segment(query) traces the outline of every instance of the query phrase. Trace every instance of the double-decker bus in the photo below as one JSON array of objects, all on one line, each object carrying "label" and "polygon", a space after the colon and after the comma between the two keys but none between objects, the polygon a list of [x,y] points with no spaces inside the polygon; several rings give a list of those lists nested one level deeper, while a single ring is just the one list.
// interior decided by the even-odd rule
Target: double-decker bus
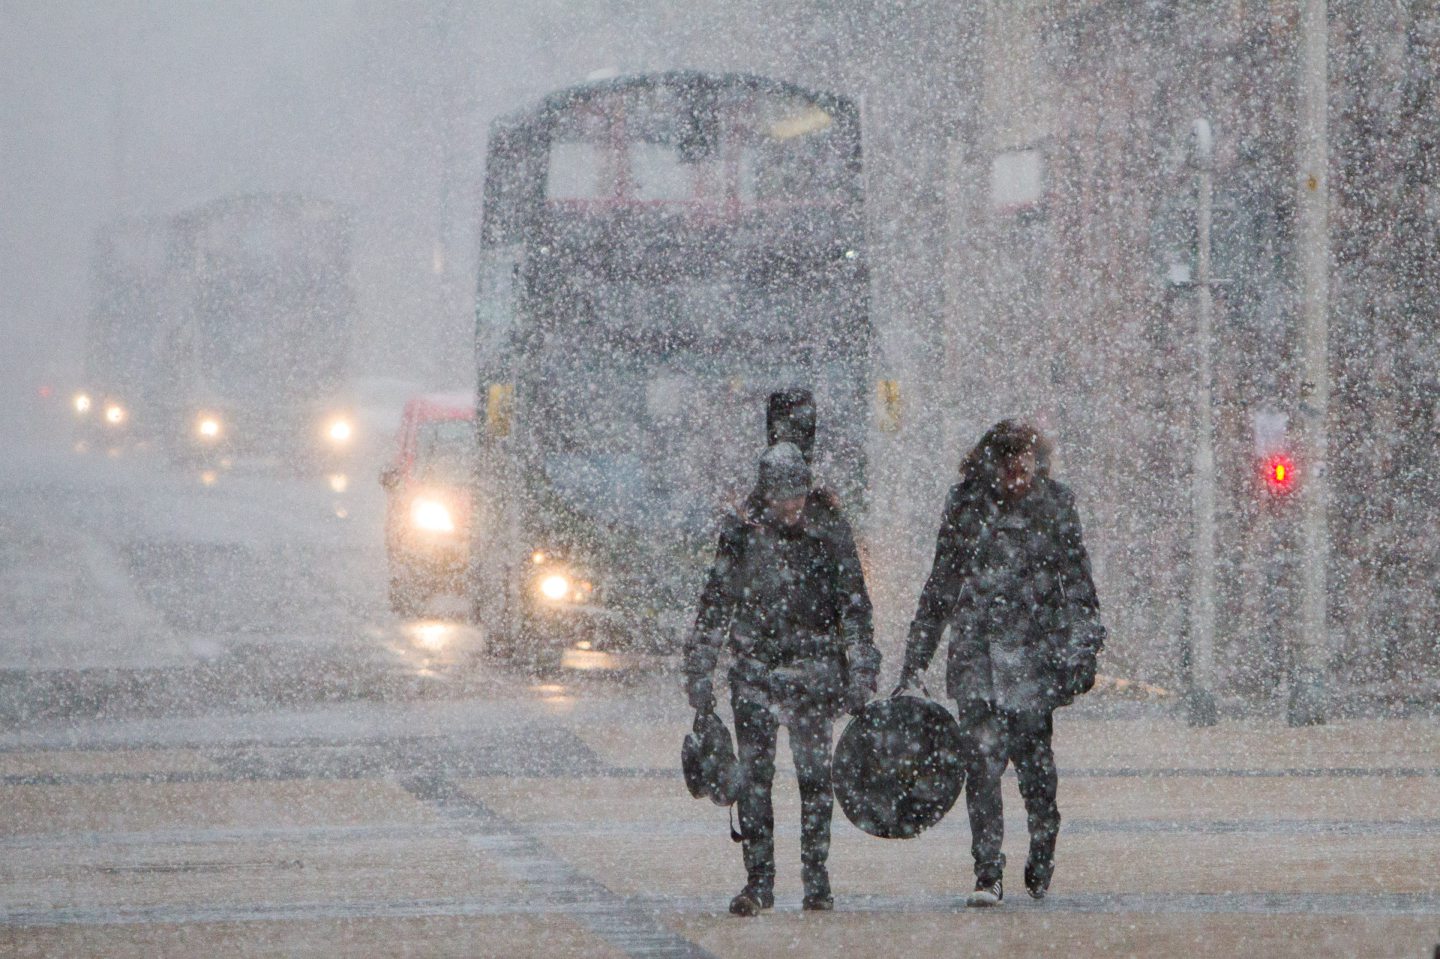
[{"label": "double-decker bus", "polygon": [[169,434],[180,450],[192,453],[215,449],[325,463],[348,453],[355,442],[355,424],[349,395],[351,338],[355,307],[350,270],[351,221],[345,210],[330,202],[295,194],[257,194],[220,198],[171,219],[176,255],[173,284],[183,305],[163,350],[169,382]]},{"label": "double-decker bus", "polygon": [[571,656],[577,665],[617,650],[670,652],[684,633],[712,554],[719,519],[746,496],[765,440],[765,397],[779,388],[808,387],[815,396],[819,425],[814,467],[818,482],[836,491],[853,518],[864,506],[872,335],[868,306],[859,113],[849,99],[754,76],[673,72],[611,79],[565,89],[492,125],[485,182],[476,338],[479,389],[471,583],[475,614],[500,646],[518,647],[547,664]]}]

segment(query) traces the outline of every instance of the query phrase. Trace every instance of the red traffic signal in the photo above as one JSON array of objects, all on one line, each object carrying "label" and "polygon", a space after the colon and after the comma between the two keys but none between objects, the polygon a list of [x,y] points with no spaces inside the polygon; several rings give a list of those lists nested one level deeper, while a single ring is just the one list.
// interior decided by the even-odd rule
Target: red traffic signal
[{"label": "red traffic signal", "polygon": [[1282,454],[1273,454],[1265,459],[1263,467],[1264,471],[1263,475],[1267,489],[1273,494],[1289,494],[1295,487],[1295,465],[1289,456]]}]

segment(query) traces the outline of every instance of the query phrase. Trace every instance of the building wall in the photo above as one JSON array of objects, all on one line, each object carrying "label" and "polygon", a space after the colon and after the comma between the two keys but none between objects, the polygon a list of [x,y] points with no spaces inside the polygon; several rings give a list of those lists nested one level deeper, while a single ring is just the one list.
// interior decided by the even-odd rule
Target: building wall
[{"label": "building wall", "polygon": [[[969,438],[1000,415],[1031,415],[1057,435],[1064,477],[1077,486],[1112,634],[1109,669],[1170,686],[1185,681],[1194,375],[1194,288],[1165,281],[1166,263],[1188,252],[1187,211],[1193,210],[1194,171],[1185,165],[1191,120],[1207,116],[1216,136],[1215,383],[1219,525],[1218,691],[1261,702],[1283,687],[1295,641],[1296,507],[1266,496],[1257,480],[1254,414],[1297,412],[1292,216],[1297,8],[1293,2],[1133,3],[994,0],[983,16],[984,77],[973,130],[953,156],[946,265],[946,372],[950,434]],[[1336,262],[1332,298],[1334,554],[1331,569],[1335,672],[1349,691],[1395,699],[1436,678],[1434,583],[1435,527],[1434,466],[1436,255],[1435,5],[1331,2],[1332,232]],[[1043,184],[1033,202],[1017,206],[996,167],[1013,164],[1016,151],[1037,151]]]}]

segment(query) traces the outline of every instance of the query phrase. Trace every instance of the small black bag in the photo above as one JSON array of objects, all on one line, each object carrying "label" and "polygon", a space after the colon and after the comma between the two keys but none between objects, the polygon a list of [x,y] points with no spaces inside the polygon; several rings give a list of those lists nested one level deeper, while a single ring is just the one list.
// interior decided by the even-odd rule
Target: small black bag
[{"label": "small black bag", "polygon": [[686,735],[682,744],[682,766],[687,788],[694,798],[710,798],[716,805],[729,806],[735,801],[739,780],[739,773],[733,739],[729,730],[714,710],[697,711],[691,732]]}]

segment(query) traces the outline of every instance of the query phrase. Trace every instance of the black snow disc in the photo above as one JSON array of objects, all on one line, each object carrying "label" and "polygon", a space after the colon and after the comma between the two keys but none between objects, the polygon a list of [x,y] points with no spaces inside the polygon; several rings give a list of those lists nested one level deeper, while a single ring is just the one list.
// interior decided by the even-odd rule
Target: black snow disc
[{"label": "black snow disc", "polygon": [[845,728],[835,749],[832,775],[835,795],[846,817],[861,830],[879,838],[912,838],[940,821],[955,803],[964,784],[965,740],[955,719],[941,704],[919,696],[903,695],[869,703]]}]

